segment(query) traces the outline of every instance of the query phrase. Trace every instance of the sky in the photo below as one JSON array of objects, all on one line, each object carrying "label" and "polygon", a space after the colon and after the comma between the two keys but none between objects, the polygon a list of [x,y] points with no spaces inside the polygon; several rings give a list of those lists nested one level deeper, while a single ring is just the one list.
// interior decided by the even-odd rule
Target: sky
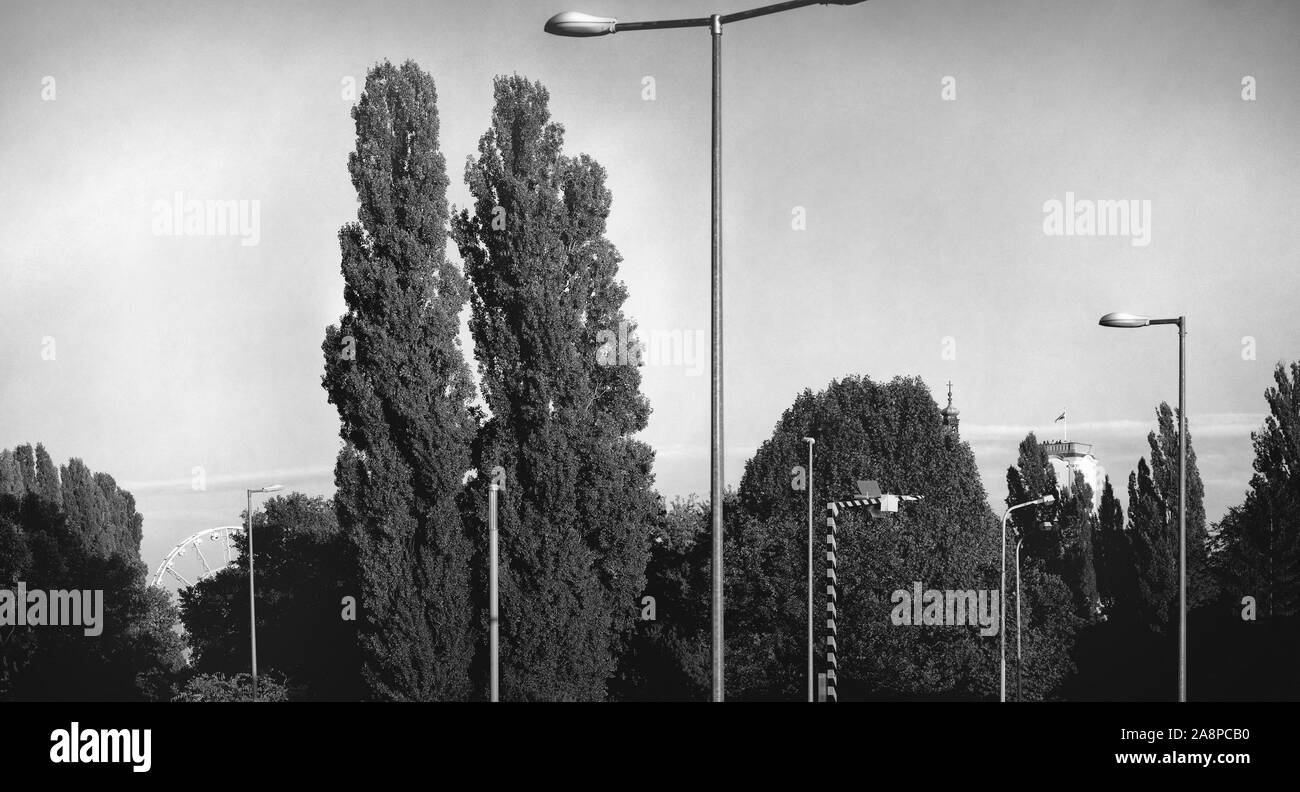
[{"label": "sky", "polygon": [[[1146,451],[1159,401],[1177,401],[1177,332],[1168,326],[1118,332],[1096,326],[1108,310],[1187,317],[1188,413],[1211,521],[1240,500],[1251,476],[1251,433],[1262,422],[1274,364],[1300,358],[1295,306],[1300,265],[1293,228],[1300,170],[1297,2],[931,2],[876,0],[852,7],[812,6],[723,28],[723,216],[726,481],[731,485],[798,393],[851,374],[922,377],[943,404],[948,381],[992,504],[1005,497],[1005,472],[1027,430],[1055,438],[1068,408],[1070,439],[1087,442],[1118,483]],[[606,167],[614,200],[607,233],[623,254],[629,313],[647,336],[670,340],[642,371],[653,414],[641,437],[656,450],[657,489],[668,497],[709,491],[709,168],[709,37],[706,29],[629,32],[589,40],[547,36],[541,27],[553,12],[576,9],[636,21],[744,11],[756,0],[677,1],[365,2],[361,3],[6,2],[0,56],[0,447],[42,441],[58,463],[77,456],[132,491],[145,518],[142,556],[152,567],[185,535],[239,521],[246,488],[272,483],[329,496],[339,421],[321,386],[323,330],[344,312],[337,232],[357,211],[345,163],[356,134],[348,112],[374,63],[412,59],[435,78],[453,205],[469,203],[462,170],[490,119],[493,76],[515,72],[546,84],[570,154],[589,153]],[[164,211],[180,193],[182,200],[238,201],[250,222],[244,233],[166,234]],[[1054,233],[1051,201],[1083,213],[1087,202],[1120,201],[1131,211],[1128,233]]]}]

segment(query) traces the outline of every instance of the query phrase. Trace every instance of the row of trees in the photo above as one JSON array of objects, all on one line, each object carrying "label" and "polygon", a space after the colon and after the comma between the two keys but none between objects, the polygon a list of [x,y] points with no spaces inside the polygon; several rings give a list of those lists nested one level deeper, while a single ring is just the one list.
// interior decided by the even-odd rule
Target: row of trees
[{"label": "row of trees", "polygon": [[[486,492],[490,482],[505,485],[500,507],[501,692],[507,699],[600,700],[636,616],[648,557],[648,533],[656,511],[649,447],[633,439],[650,415],[636,367],[597,365],[597,334],[623,322],[624,287],[617,279],[620,254],[603,234],[612,199],[601,166],[589,157],[563,154],[563,127],[550,120],[546,88],[515,75],[496,79],[493,118],[464,172],[474,203],[452,216],[446,201],[447,184],[433,80],[413,63],[374,67],[354,113],[357,142],[348,164],[360,203],[357,220],[340,231],[347,312],[326,334],[324,386],[340,415],[343,446],[337,461],[335,509],[354,572],[363,681],[372,696],[403,699],[468,699],[485,690]],[[458,339],[459,316],[468,302],[481,403]],[[464,274],[445,255],[449,236],[459,248]]]},{"label": "row of trees", "polygon": [[[1179,579],[1178,413],[1163,402],[1156,410],[1156,429],[1148,435],[1149,457],[1140,458],[1127,480],[1127,513],[1107,478],[1094,513],[1092,490],[1079,474],[1060,503],[1020,517],[1027,560],[1026,618],[1034,637],[1047,625],[1073,622],[1071,631],[1047,652],[1037,651],[1037,637],[1027,640],[1027,667],[1038,664],[1032,675],[1035,696],[1106,699],[1167,699],[1177,682]],[[1295,607],[1300,590],[1300,520],[1284,508],[1300,487],[1292,474],[1300,460],[1293,432],[1300,415],[1293,393],[1300,367],[1276,367],[1276,386],[1265,391],[1270,413],[1261,429],[1253,434],[1255,472],[1243,506],[1233,507],[1216,527],[1207,524],[1202,485],[1192,438],[1187,437],[1187,577],[1189,696],[1204,699],[1293,699],[1300,695],[1300,684],[1291,670],[1300,655],[1300,632]],[[1018,464],[1008,471],[1008,506],[1054,491],[1058,482],[1037,439],[1030,435],[1021,445]],[[1055,577],[1071,594],[1068,608],[1041,586]],[[1043,520],[1054,521],[1053,530],[1042,530]]]},{"label": "row of trees", "polygon": [[[277,663],[305,695],[425,699],[479,698],[486,688],[486,496],[489,483],[501,483],[501,693],[508,699],[704,698],[708,687],[709,504],[689,499],[656,513],[649,448],[633,439],[650,414],[635,366],[599,366],[597,335],[625,321],[618,252],[603,234],[612,201],[599,163],[563,153],[563,128],[550,119],[545,88],[515,75],[497,79],[491,124],[463,171],[473,202],[459,211],[448,208],[434,84],[414,63],[377,65],[353,114],[358,138],[348,166],[360,201],[358,220],[340,231],[347,314],[326,332],[324,385],[342,420],[333,524],[322,515],[330,505],[273,499],[264,518],[272,535],[305,508],[324,537],[319,545],[271,544],[266,552],[325,554],[331,572],[285,593],[286,609],[333,613],[351,591],[361,606],[355,628],[358,676],[348,671],[348,626],[314,631],[339,651],[286,653]],[[726,510],[728,697],[797,699],[804,689],[805,555],[802,527],[806,494],[790,487],[790,466],[804,457],[803,436],[817,436],[814,502],[845,495],[861,477],[926,498],[891,520],[869,523],[850,511],[841,522],[840,686],[843,696],[985,698],[996,695],[996,644],[967,630],[892,627],[889,593],[916,580],[943,588],[997,589],[999,568],[997,518],[989,507],[969,447],[945,432],[929,390],[915,378],[882,384],[852,377],[800,395],[751,461]],[[1008,475],[1008,506],[1060,491],[1059,503],[1017,516],[1023,536],[1025,697],[1168,698],[1177,602],[1177,433],[1175,412],[1161,404],[1143,457],[1127,481],[1127,513],[1107,480],[1097,510],[1088,481],[1058,482],[1037,437],[1027,436]],[[1251,587],[1280,616],[1294,599],[1294,521],[1286,517],[1288,432],[1296,419],[1290,379],[1280,376],[1270,423],[1258,436],[1255,491],[1210,539],[1193,448],[1188,473],[1191,598],[1197,620],[1218,619]],[[200,670],[234,672],[241,610],[229,603],[209,613],[203,589],[183,603]],[[477,389],[456,335],[466,305],[479,374]],[[656,620],[636,620],[642,594],[656,597]],[[448,260],[446,240],[455,242],[463,268]],[[329,671],[307,668],[319,656],[339,666]],[[825,612],[820,584],[814,611]]]},{"label": "row of trees", "polygon": [[[286,680],[285,696],[449,700],[481,697],[486,689],[486,498],[489,484],[501,484],[501,684],[503,697],[520,700],[603,700],[636,623],[659,501],[652,489],[652,451],[632,436],[644,428],[650,412],[635,365],[599,365],[599,332],[624,326],[625,288],[617,278],[621,256],[603,233],[612,200],[601,165],[588,157],[563,153],[564,128],[550,119],[546,88],[516,75],[497,79],[492,120],[464,171],[473,204],[456,212],[449,208],[434,82],[413,63],[376,65],[353,112],[357,138],[347,165],[359,198],[358,218],[339,231],[346,314],[325,333],[323,385],[341,420],[335,498],[328,502],[299,495],[273,499],[253,523],[258,535],[261,660]],[[241,690],[248,622],[241,601],[247,563],[239,563],[181,593],[181,611],[193,655],[186,696],[207,701]],[[41,504],[68,499],[71,518],[98,553],[129,543],[138,563],[139,519],[122,518],[135,534],[105,531],[99,511],[122,512],[119,502],[82,506],[81,470],[66,472],[67,494],[54,487],[47,460],[19,458],[12,476]],[[458,339],[461,312],[468,306],[480,378],[476,386]],[[456,242],[464,270],[447,259],[447,240]]]},{"label": "row of trees", "polygon": [[[1059,481],[1044,449],[1032,432],[1021,442],[1017,464],[1008,469],[1008,507],[1051,493],[1060,495],[1056,504],[1016,512],[1012,522],[1025,537],[1023,567],[1025,602],[1022,607],[1029,636],[1026,640],[1027,696],[1118,699],[1169,698],[1166,669],[1176,669],[1176,630],[1178,614],[1178,433],[1176,412],[1163,402],[1156,409],[1157,429],[1148,434],[1150,462],[1142,456],[1128,479],[1128,517],[1107,476],[1098,499],[1081,472],[1075,470],[1073,482]],[[1207,567],[1207,527],[1194,445],[1189,435],[1187,457],[1189,608],[1212,601],[1216,587]],[[1047,645],[1039,645],[1047,625],[1067,626]]]},{"label": "row of trees", "polygon": [[[496,79],[492,120],[464,171],[472,205],[449,208],[434,82],[413,63],[376,65],[353,113],[358,140],[347,164],[359,199],[358,217],[339,231],[346,314],[325,332],[323,385],[341,420],[335,498],[276,497],[251,519],[258,538],[259,656],[265,698],[481,700],[487,688],[487,502],[489,486],[500,485],[501,693],[509,700],[702,699],[709,693],[710,504],[687,498],[662,511],[653,490],[652,451],[635,438],[650,416],[636,365],[600,365],[599,335],[626,322],[619,253],[604,234],[612,199],[597,161],[563,153],[564,128],[550,119],[546,89],[517,75]],[[891,593],[901,587],[999,590],[999,530],[968,445],[946,430],[932,395],[920,379],[849,377],[800,394],[747,465],[738,489],[726,495],[727,689],[731,699],[799,699],[806,685],[805,491],[792,487],[792,467],[805,461],[804,436],[816,436],[813,502],[844,498],[865,477],[892,492],[924,496],[885,521],[847,510],[840,521],[838,653],[842,698],[985,699],[997,696],[998,641],[970,629],[893,626]],[[169,599],[146,585],[139,553],[141,521],[130,495],[76,460],[57,470],[42,447],[0,452],[0,575],[32,586],[104,588],[110,614],[102,641],[63,629],[0,631],[0,697],[226,699],[246,696],[246,559],[182,592],[179,611],[193,655],[183,664]],[[1007,476],[1008,506],[1059,492],[1057,504],[1016,514],[1023,537],[1024,697],[1169,698],[1177,611],[1177,420],[1162,403],[1148,445],[1127,483],[1127,513],[1107,479],[1096,510],[1088,481],[1059,482],[1038,439],[1029,434]],[[1282,664],[1295,654],[1295,608],[1300,599],[1296,504],[1300,499],[1298,363],[1267,393],[1272,415],[1255,437],[1256,469],[1246,501],[1209,530],[1193,449],[1188,470],[1190,570],[1196,657],[1191,686],[1224,696],[1296,696]],[[1279,666],[1259,686],[1242,688],[1243,665],[1223,647],[1246,647]],[[1253,632],[1237,611],[1245,594],[1257,598],[1267,629]],[[468,309],[478,382],[458,341],[461,316]],[[814,606],[820,638],[827,597],[818,574]],[[654,597],[653,620],[641,618],[642,596]],[[448,258],[448,239],[455,243],[462,266]]]},{"label": "row of trees", "polygon": [[[928,390],[914,378],[880,384],[855,376],[799,396],[746,468],[739,490],[728,494],[727,556],[728,696],[734,699],[799,699],[805,686],[804,492],[791,488],[791,461],[803,461],[802,436],[818,435],[814,502],[845,496],[862,476],[878,479],[887,490],[925,496],[888,520],[870,521],[849,510],[840,519],[840,679],[843,698],[991,698],[997,695],[997,642],[967,629],[892,626],[888,592],[917,580],[938,588],[997,588],[997,519],[987,505],[968,446],[946,433]],[[0,647],[4,698],[153,698],[202,701],[247,697],[247,570],[242,544],[235,565],[182,592],[180,610],[193,656],[185,668],[166,595],[146,586],[137,548],[140,520],[129,494],[75,460],[57,471],[41,446],[0,452],[0,535],[6,579],[36,587],[94,586],[106,589],[105,635],[91,639],[76,628],[10,629]],[[1091,489],[1081,476],[1062,491],[1040,443],[1030,434],[1008,474],[1008,504],[1060,492],[1057,505],[1016,512],[1023,534],[1024,694],[1026,698],[1168,699],[1175,682],[1177,599],[1177,416],[1162,404],[1148,439],[1151,452],[1129,476],[1126,511],[1107,480],[1095,513]],[[1256,472],[1244,506],[1233,508],[1217,530],[1207,530],[1195,463],[1188,470],[1192,696],[1196,698],[1295,698],[1297,524],[1285,511],[1260,506],[1296,497],[1296,449],[1286,440],[1300,413],[1291,395],[1300,370],[1278,368],[1277,386],[1267,392],[1272,414],[1255,436]],[[259,643],[263,698],[352,699],[373,696],[358,628],[347,603],[359,576],[354,540],[337,520],[336,503],[296,493],[270,499],[253,520],[258,539]],[[709,683],[709,504],[687,498],[649,521],[645,593],[656,598],[656,619],[635,622],[614,649],[605,694],[614,699],[705,699]],[[816,614],[825,612],[819,574]],[[1243,596],[1258,604],[1244,620]],[[552,646],[569,646],[569,637],[556,634]]]},{"label": "row of trees", "polygon": [[184,671],[181,637],[174,631],[177,615],[166,592],[146,585],[146,569],[139,556],[142,522],[131,494],[119,488],[110,474],[93,472],[78,458],[58,468],[40,444],[0,450],[0,587],[15,591],[20,581],[28,591],[102,591],[102,612],[82,611],[81,618],[96,625],[18,625],[15,611],[28,605],[17,601],[0,628],[0,700],[37,700],[168,699],[175,693]]},{"label": "row of trees", "polygon": [[[727,511],[727,697],[797,700],[805,684],[804,492],[791,491],[789,469],[807,457],[802,436],[817,436],[814,503],[851,494],[857,478],[875,478],[889,491],[926,496],[888,521],[867,522],[851,511],[842,514],[838,539],[840,693],[847,698],[989,698],[997,695],[997,639],[980,639],[973,629],[894,627],[890,622],[888,593],[918,579],[937,588],[997,588],[999,527],[985,500],[968,446],[942,433],[941,417],[923,384],[903,378],[884,385],[852,377],[798,398],[751,461]],[[1128,477],[1127,512],[1107,478],[1095,510],[1094,493],[1081,474],[1064,487],[1033,433],[1021,442],[1017,461],[1007,472],[1009,506],[1056,494],[1057,503],[1013,513],[1013,531],[1022,532],[1023,695],[1027,699],[1168,700],[1177,684],[1178,584],[1178,424],[1176,411],[1161,403],[1145,455]],[[1277,700],[1300,698],[1294,667],[1300,659],[1300,518],[1286,505],[1300,502],[1300,398],[1300,364],[1275,369],[1276,386],[1266,392],[1271,414],[1254,437],[1256,471],[1244,504],[1229,510],[1221,524],[1208,527],[1194,445],[1188,437],[1187,515],[1190,687],[1192,698]],[[654,545],[647,590],[661,596],[659,612],[673,620],[644,629],[622,664],[620,695],[637,698],[708,698],[708,503],[675,502]],[[820,592],[815,607],[819,639],[826,598]],[[1009,578],[1008,615],[1014,611],[1014,587]]]}]

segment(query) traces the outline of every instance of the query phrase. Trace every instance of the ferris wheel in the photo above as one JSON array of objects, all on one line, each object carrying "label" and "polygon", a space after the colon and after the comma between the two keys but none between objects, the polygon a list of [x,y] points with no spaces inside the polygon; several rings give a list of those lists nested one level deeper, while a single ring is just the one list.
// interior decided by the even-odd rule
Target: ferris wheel
[{"label": "ferris wheel", "polygon": [[[236,553],[233,543],[233,536],[246,530],[241,524],[206,529],[193,534],[176,545],[165,557],[154,575],[152,585],[161,587],[165,576],[169,574],[185,587],[211,576],[233,563]],[[181,559],[192,554],[193,558],[191,562],[182,562]],[[205,544],[213,560],[204,551]]]}]

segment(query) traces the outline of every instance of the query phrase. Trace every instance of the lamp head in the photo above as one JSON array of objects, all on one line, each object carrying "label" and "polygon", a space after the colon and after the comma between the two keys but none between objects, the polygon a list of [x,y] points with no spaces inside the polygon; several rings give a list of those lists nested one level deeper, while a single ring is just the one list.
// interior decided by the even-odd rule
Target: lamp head
[{"label": "lamp head", "polygon": [[899,510],[899,504],[900,500],[899,496],[891,494],[883,494],[879,496],[879,503],[869,507],[868,514],[873,519],[879,519],[888,514],[896,514]]},{"label": "lamp head", "polygon": [[1114,312],[1104,315],[1099,321],[1099,325],[1107,327],[1118,328],[1137,328],[1147,326],[1150,322],[1149,317],[1120,312]]},{"label": "lamp head", "polygon": [[581,12],[567,11],[556,14],[547,21],[544,27],[545,32],[555,35],[571,37],[590,37],[611,34],[615,32],[617,20],[613,18],[595,16]]}]

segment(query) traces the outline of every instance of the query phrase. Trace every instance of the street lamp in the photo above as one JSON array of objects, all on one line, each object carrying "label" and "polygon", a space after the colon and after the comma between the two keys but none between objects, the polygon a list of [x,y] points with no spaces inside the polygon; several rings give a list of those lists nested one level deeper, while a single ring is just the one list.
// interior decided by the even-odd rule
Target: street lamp
[{"label": "street lamp", "polygon": [[711,299],[711,481],[710,494],[712,514],[712,697],[715,702],[724,700],[723,613],[723,420],[721,214],[721,35],[722,25],[812,5],[856,5],[866,0],[792,0],[725,15],[713,14],[707,17],[627,23],[611,18],[570,11],[557,14],[547,21],[544,27],[545,32],[564,37],[594,37],[629,31],[695,27],[709,27],[712,39],[712,102]]},{"label": "street lamp", "polygon": [[256,634],[254,586],[254,565],[252,519],[252,494],[257,493],[266,493],[278,491],[283,489],[282,485],[277,484],[257,489],[246,489],[247,499],[247,521],[246,532],[248,544],[249,579],[250,633],[252,680],[252,700],[256,702],[257,679]]},{"label": "street lamp", "polygon": [[808,495],[808,525],[807,586],[808,590],[807,613],[807,635],[808,649],[807,662],[808,684],[808,702],[814,702],[814,638],[813,615],[813,477],[813,448],[816,441],[813,437],[802,438],[808,445],[808,463],[806,483]]},{"label": "street lamp", "polygon": [[[1017,631],[1016,650],[1016,702],[1022,701],[1021,679],[1022,675],[1021,628],[1021,603],[1020,552],[1024,537],[1024,533],[1012,525],[1017,537],[1015,559],[1016,593],[1016,627]],[[1051,522],[1042,523],[1042,527],[1046,529],[1051,527]]]},{"label": "street lamp", "polygon": [[1026,507],[1052,503],[1055,501],[1055,495],[1047,494],[1035,500],[1011,506],[1005,510],[1002,520],[1002,538],[1000,551],[1001,557],[1001,583],[999,591],[1000,606],[999,623],[999,631],[1001,638],[1001,651],[1000,674],[1001,679],[1000,694],[1000,702],[1006,702],[1006,670],[1005,665],[1006,657],[1005,602],[1006,565],[1005,560],[1006,528],[1010,514],[1014,511]]},{"label": "street lamp", "polygon": [[1015,557],[1017,638],[1016,645],[1016,702],[1022,702],[1021,678],[1022,674],[1021,629],[1021,595],[1020,572],[1020,552],[1024,537],[1023,532],[1016,530],[1017,537]]},{"label": "street lamp", "polygon": [[490,702],[499,702],[499,617],[498,594],[499,581],[498,560],[498,501],[500,485],[495,479],[490,485],[489,494],[489,647]]},{"label": "street lamp", "polygon": [[826,561],[827,593],[826,680],[825,699],[838,701],[837,686],[838,682],[837,673],[838,633],[836,624],[838,599],[836,517],[842,508],[866,508],[871,519],[880,519],[888,514],[897,513],[901,502],[924,500],[924,496],[884,494],[875,480],[857,480],[858,493],[845,500],[827,502],[826,507]]},{"label": "street lamp", "polygon": [[1179,336],[1179,540],[1180,547],[1179,562],[1179,702],[1186,702],[1187,676],[1186,623],[1187,619],[1186,580],[1186,440],[1187,432],[1185,402],[1185,347],[1186,325],[1185,315],[1175,318],[1153,319],[1139,315],[1113,312],[1105,315],[1098,321],[1101,326],[1116,328],[1137,328],[1152,325],[1177,325]]}]

